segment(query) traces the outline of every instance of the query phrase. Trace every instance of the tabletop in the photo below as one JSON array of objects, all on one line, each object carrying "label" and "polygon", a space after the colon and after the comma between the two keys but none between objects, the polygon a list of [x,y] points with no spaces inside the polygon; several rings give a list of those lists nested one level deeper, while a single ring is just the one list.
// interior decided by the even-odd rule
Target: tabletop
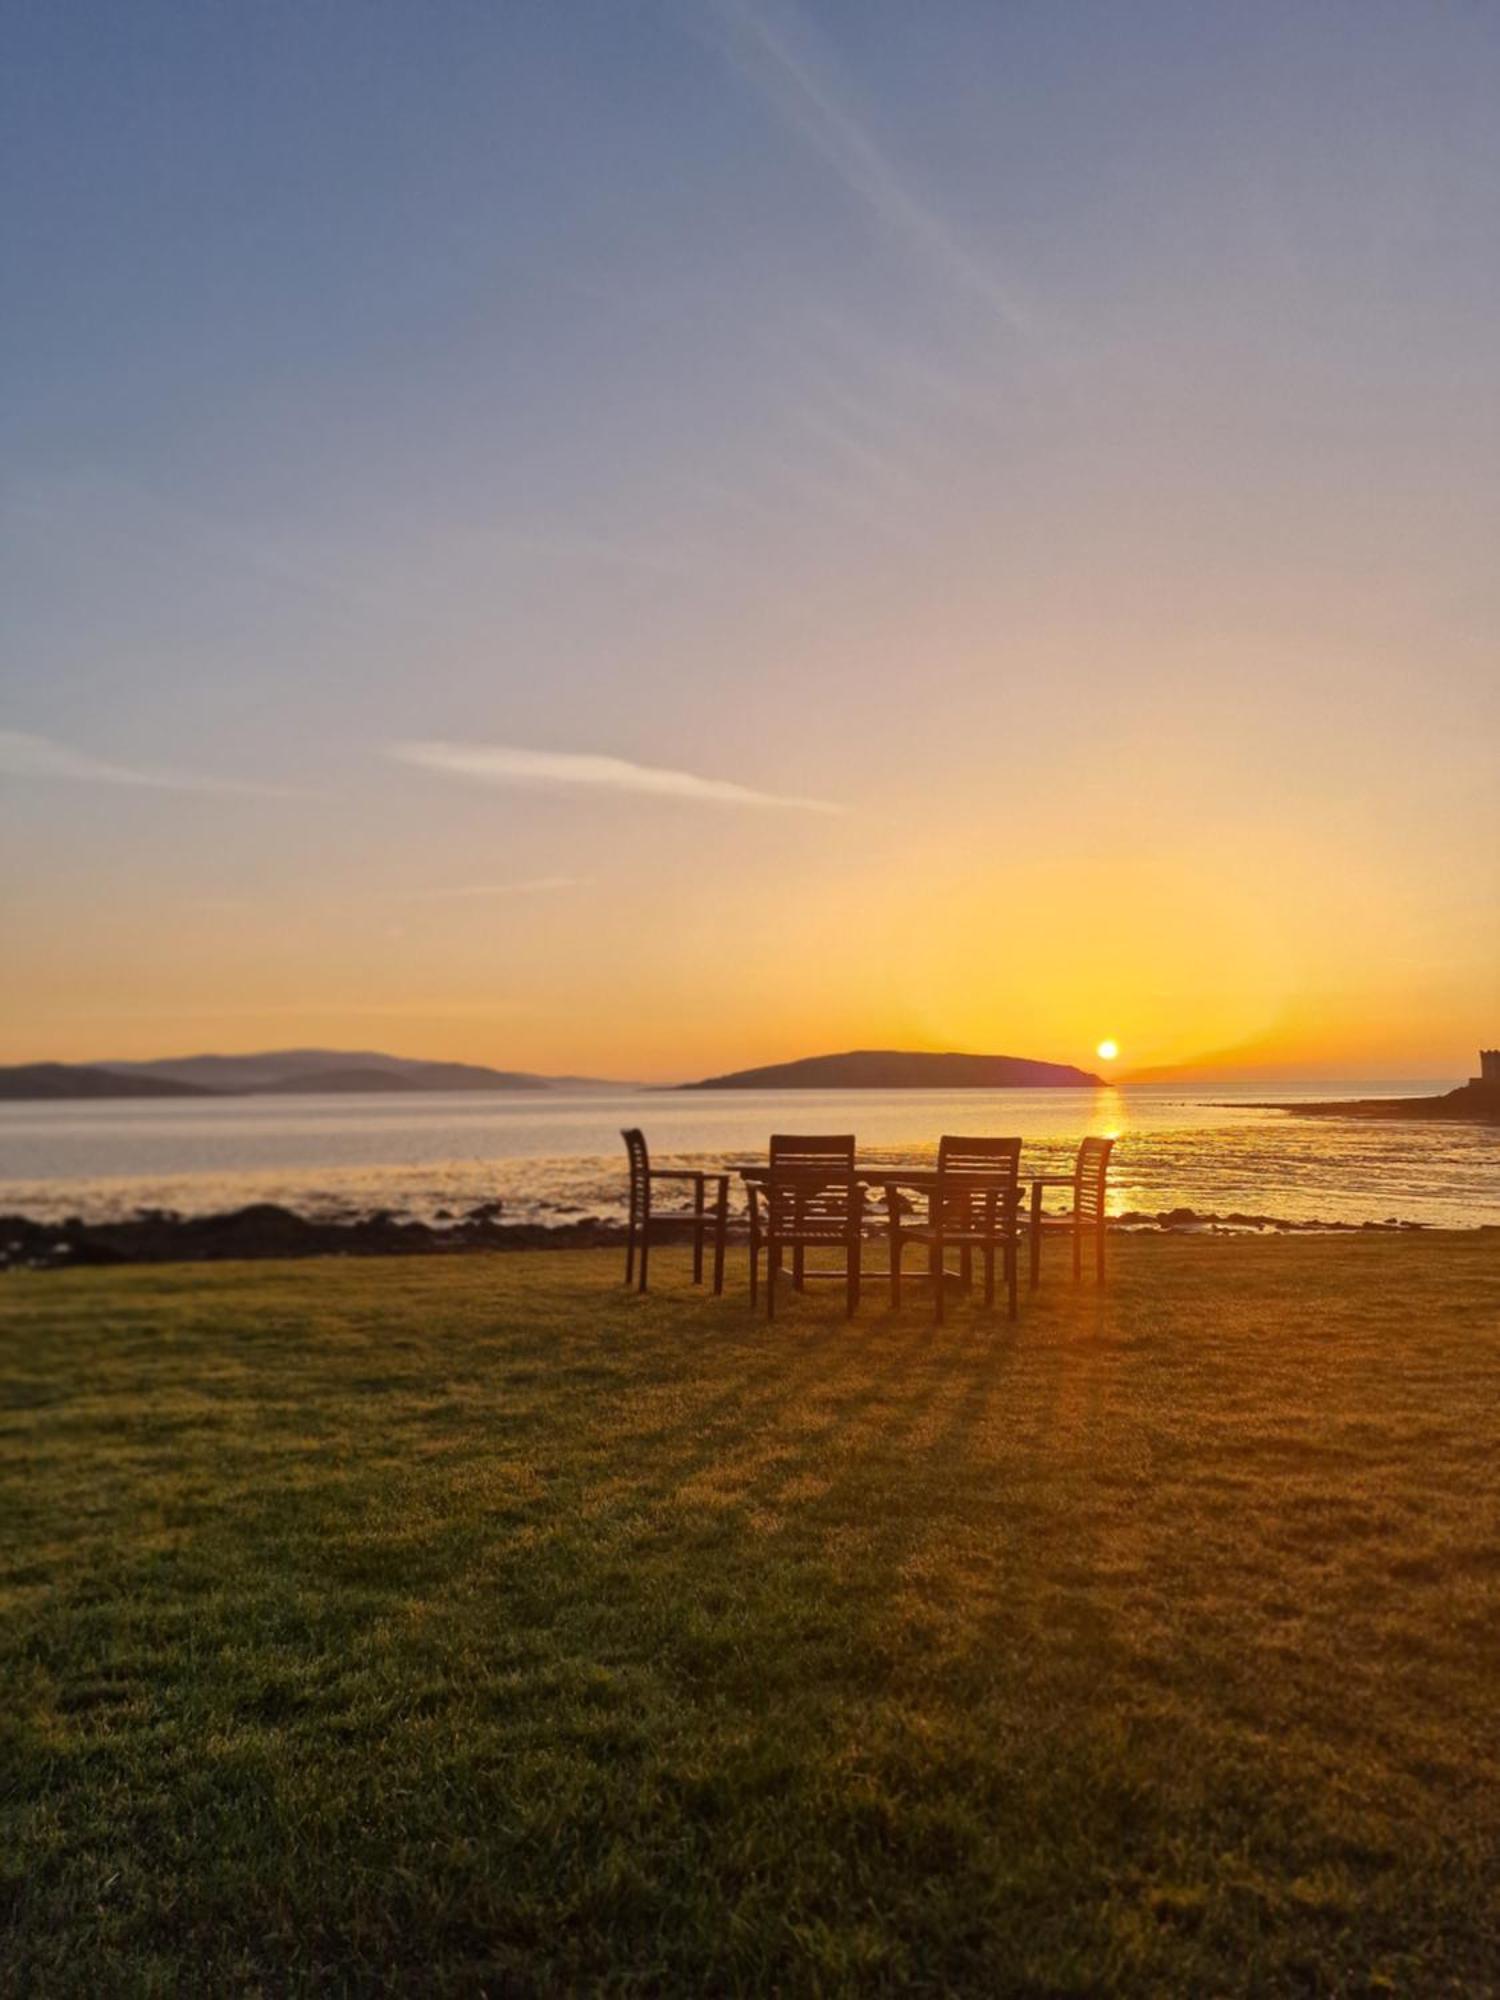
[{"label": "tabletop", "polygon": [[[874,1186],[924,1190],[931,1190],[937,1186],[940,1175],[936,1166],[923,1166],[898,1163],[876,1163],[855,1161],[851,1170],[854,1178]],[[725,1170],[748,1182],[763,1182],[769,1179],[771,1170],[768,1162],[731,1162]],[[1073,1185],[1073,1175],[1031,1175],[1023,1172],[1018,1175],[1018,1186],[1037,1188],[1049,1185]],[[972,1177],[950,1173],[949,1180],[956,1183]],[[788,1176],[794,1176],[799,1169],[787,1167]],[[972,1176],[982,1182],[983,1176]]]}]

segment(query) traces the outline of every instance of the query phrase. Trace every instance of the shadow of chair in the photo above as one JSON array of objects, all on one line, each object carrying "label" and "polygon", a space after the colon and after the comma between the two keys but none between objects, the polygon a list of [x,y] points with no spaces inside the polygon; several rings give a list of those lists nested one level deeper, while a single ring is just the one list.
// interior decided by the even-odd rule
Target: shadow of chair
[{"label": "shadow of chair", "polygon": [[[860,1298],[864,1189],[854,1173],[854,1135],[771,1135],[769,1173],[763,1182],[750,1184],[750,1271],[752,1308],[757,1304],[760,1255],[766,1253],[767,1320],[774,1319],[776,1289],[785,1251],[791,1250],[793,1286],[801,1292],[809,1278],[844,1278],[848,1313],[852,1318]],[[831,1271],[808,1269],[806,1254],[809,1249],[836,1249],[842,1252],[842,1267]]]},{"label": "shadow of chair", "polygon": [[[1069,1175],[1040,1177],[1033,1180],[1029,1220],[1029,1279],[1032,1289],[1039,1285],[1042,1236],[1047,1233],[1072,1232],[1073,1279],[1081,1279],[1084,1236],[1091,1231],[1094,1237],[1096,1282],[1104,1283],[1106,1256],[1106,1183],[1114,1139],[1092,1137],[1082,1140],[1073,1172]],[[1051,1218],[1043,1214],[1043,1196],[1048,1188],[1071,1189],[1072,1205],[1067,1215]]]},{"label": "shadow of chair", "polygon": [[[626,1286],[636,1281],[638,1259],[638,1290],[647,1291],[648,1254],[652,1231],[660,1235],[692,1228],[693,1284],[702,1283],[705,1241],[710,1227],[713,1232],[713,1292],[720,1295],[723,1290],[729,1175],[698,1171],[652,1168],[644,1132],[636,1128],[622,1131],[628,1155],[629,1181]],[[653,1187],[658,1183],[686,1183],[693,1188],[693,1207],[689,1210],[673,1209],[658,1213],[653,1210]],[[710,1184],[716,1191],[711,1207],[707,1196]]]},{"label": "shadow of chair", "polygon": [[1017,1317],[1021,1138],[1017,1137],[986,1138],[946,1135],[940,1137],[937,1176],[927,1194],[926,1215],[914,1223],[902,1222],[902,1200],[896,1185],[888,1188],[891,1303],[899,1309],[903,1258],[908,1244],[926,1245],[936,1321],[943,1322],[947,1250],[954,1246],[961,1252],[960,1274],[965,1285],[971,1284],[975,1251],[984,1259],[984,1305],[994,1306],[996,1255],[1002,1257],[1010,1319]]}]

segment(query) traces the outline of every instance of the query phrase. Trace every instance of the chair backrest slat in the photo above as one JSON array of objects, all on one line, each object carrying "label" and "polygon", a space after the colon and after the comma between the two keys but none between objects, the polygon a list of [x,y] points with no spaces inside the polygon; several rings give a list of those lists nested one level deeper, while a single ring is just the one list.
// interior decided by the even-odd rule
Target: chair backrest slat
[{"label": "chair backrest slat", "polygon": [[966,1135],[942,1135],[939,1139],[937,1209],[947,1225],[993,1228],[997,1215],[1010,1215],[1019,1200],[1019,1165],[1022,1140],[1018,1137],[974,1137]]},{"label": "chair backrest slat", "polygon": [[1090,1136],[1081,1142],[1074,1171],[1074,1194],[1075,1208],[1080,1217],[1092,1220],[1103,1214],[1105,1206],[1107,1174],[1115,1140]]},{"label": "chair backrest slat", "polygon": [[622,1129],[622,1137],[626,1145],[628,1160],[630,1209],[633,1219],[639,1219],[649,1204],[649,1155],[644,1132],[638,1128]]},{"label": "chair backrest slat", "polygon": [[770,1163],[773,1174],[780,1168],[801,1172],[813,1172],[823,1169],[847,1174],[853,1170],[855,1151],[855,1135],[810,1135],[772,1134],[770,1141]]},{"label": "chair backrest slat", "polygon": [[770,1227],[778,1237],[788,1239],[841,1236],[857,1218],[861,1208],[860,1193],[852,1181],[856,1142],[853,1134],[831,1135],[772,1134],[770,1141],[770,1174],[766,1187]]},{"label": "chair backrest slat", "polygon": [[938,1169],[940,1174],[991,1175],[1013,1179],[1018,1177],[1022,1140],[1018,1137],[973,1137],[965,1135],[942,1135],[939,1142]]}]

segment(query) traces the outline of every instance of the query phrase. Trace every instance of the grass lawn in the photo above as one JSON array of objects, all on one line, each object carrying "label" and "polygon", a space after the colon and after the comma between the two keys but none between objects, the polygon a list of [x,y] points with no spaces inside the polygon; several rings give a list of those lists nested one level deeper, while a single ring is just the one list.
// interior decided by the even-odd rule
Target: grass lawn
[{"label": "grass lawn", "polygon": [[0,1280],[0,1982],[11,1995],[636,1992],[1500,1992],[1500,1237],[1127,1240],[1104,1298],[1057,1275],[1012,1327],[961,1306],[937,1333],[919,1297],[897,1318],[874,1297],[851,1327],[828,1292],[788,1303],[775,1326],[684,1288],[673,1253],[650,1300],[624,1294],[613,1253],[32,1274]]}]

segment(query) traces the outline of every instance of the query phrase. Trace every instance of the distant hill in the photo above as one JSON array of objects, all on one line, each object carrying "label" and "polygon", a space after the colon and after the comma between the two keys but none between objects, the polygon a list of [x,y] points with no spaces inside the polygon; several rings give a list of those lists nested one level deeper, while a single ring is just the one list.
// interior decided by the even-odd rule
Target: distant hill
[{"label": "distant hill", "polygon": [[254,1094],[402,1093],[436,1091],[545,1091],[551,1087],[548,1079],[487,1070],[466,1064],[412,1063],[399,1069],[354,1065],[296,1072],[253,1087]]},{"label": "distant hill", "polygon": [[680,1087],[686,1089],[794,1089],[1001,1088],[1098,1086],[1104,1081],[1099,1076],[1073,1066],[1006,1056],[876,1050],[866,1050],[808,1058],[736,1072]]},{"label": "distant hill", "polygon": [[0,1068],[0,1100],[33,1100],[194,1097],[283,1093],[303,1095],[414,1092],[543,1092],[613,1087],[601,1080],[547,1077],[530,1073],[501,1071],[480,1065],[396,1057],[377,1052],[298,1049],[235,1056],[207,1055],[144,1061],[106,1061],[86,1064],[37,1063]]},{"label": "distant hill", "polygon": [[403,1072],[367,1067],[347,1067],[297,1073],[254,1086],[250,1094],[261,1095],[286,1094],[350,1094],[411,1093],[442,1086],[424,1084],[421,1080]]},{"label": "distant hill", "polygon": [[0,1100],[76,1100],[121,1098],[160,1098],[197,1097],[212,1094],[191,1083],[148,1076],[126,1076],[98,1067],[52,1063],[41,1063],[0,1067]]},{"label": "distant hill", "polygon": [[[223,1093],[291,1090],[303,1093],[360,1089],[489,1090],[543,1090],[551,1087],[547,1078],[527,1073],[502,1071],[479,1065],[403,1058],[377,1052],[318,1049],[294,1049],[243,1055],[205,1055],[140,1062],[102,1062],[97,1067],[126,1075],[166,1078]],[[354,1073],[363,1073],[368,1080],[363,1086],[346,1080]]]}]

